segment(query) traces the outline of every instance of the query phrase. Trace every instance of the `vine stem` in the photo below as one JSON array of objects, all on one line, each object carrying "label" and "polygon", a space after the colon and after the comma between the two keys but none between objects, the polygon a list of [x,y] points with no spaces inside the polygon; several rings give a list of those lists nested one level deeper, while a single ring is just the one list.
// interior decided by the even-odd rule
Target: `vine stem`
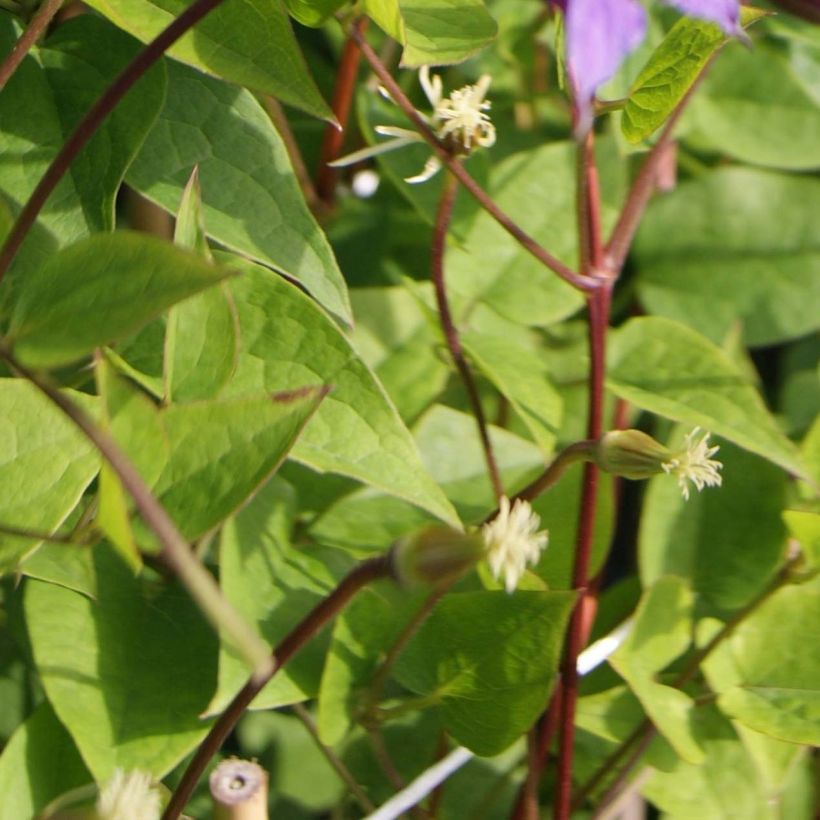
[{"label": "vine stem", "polygon": [[[581,271],[596,280],[597,287],[587,295],[589,334],[588,424],[587,434],[588,440],[597,440],[603,433],[603,418],[606,342],[614,277],[605,267],[600,227],[600,196],[594,152],[593,134],[591,130],[578,148],[577,204],[579,233],[579,256],[589,268]],[[559,743],[557,779],[554,800],[554,820],[567,820],[570,814],[576,709],[579,679],[577,661],[590,625],[587,615],[586,597],[589,585],[589,568],[595,524],[599,471],[595,463],[587,462],[584,470],[572,582],[572,588],[579,593],[570,621],[561,668],[561,700],[559,716]]]},{"label": "vine stem", "polygon": [[364,561],[355,566],[330,594],[317,604],[291,631],[277,646],[270,657],[270,670],[265,676],[251,676],[215,722],[188,765],[162,816],[162,820],[175,820],[184,808],[205,768],[257,694],[292,657],[311,640],[325,624],[339,613],[359,590],[375,580],[392,576],[392,555],[388,553]]},{"label": "vine stem", "polygon": [[[573,809],[579,809],[583,802],[610,773],[626,758],[617,775],[604,794],[596,809],[594,817],[599,817],[618,796],[628,780],[630,775],[657,732],[650,719],[644,719],[613,753],[609,755],[599,769],[578,791],[573,802]],[[679,689],[693,678],[704,662],[722,642],[731,636],[737,627],[764,604],[777,592],[792,580],[792,569],[800,563],[801,557],[797,556],[788,560],[765,588],[747,604],[732,615],[702,648],[695,652],[670,686]]]},{"label": "vine stem", "polygon": [[466,360],[452,315],[447,297],[444,270],[444,257],[447,235],[458,190],[458,179],[450,173],[446,173],[444,183],[435,218],[431,248],[431,278],[433,282],[439,317],[446,344],[466,391],[476,422],[491,482],[496,499],[500,499],[505,493],[490,438],[487,423],[476,384]]},{"label": "vine stem", "polygon": [[300,703],[295,703],[290,707],[301,722],[322,754],[348,788],[353,796],[365,812],[372,813],[376,808],[350,771],[334,750],[323,743],[319,735],[319,731],[309,711]]},{"label": "vine stem", "polygon": [[0,523],[0,534],[50,543],[79,546],[89,546],[92,541],[85,539],[78,539],[73,534],[64,535],[57,533],[51,533],[12,526]]},{"label": "vine stem", "polygon": [[83,117],[55,157],[20,212],[0,251],[0,281],[5,275],[22,243],[49,197],[78,154],[92,137],[103,122],[133,85],[163,56],[164,52],[206,15],[220,4],[223,0],[196,0],[176,18],[153,40],[145,46],[114,80]]},{"label": "vine stem", "polygon": [[26,55],[45,31],[62,6],[63,0],[44,0],[15,44],[0,66],[0,91],[2,91],[8,81],[24,59]]},{"label": "vine stem", "polygon": [[334,199],[338,172],[327,164],[338,158],[343,144],[356,83],[361,55],[361,50],[357,41],[352,34],[354,30],[362,37],[367,30],[368,18],[360,17],[353,22],[343,49],[336,78],[331,105],[337,123],[327,123],[320,152],[319,166],[315,185],[318,196],[324,203],[331,205]]},{"label": "vine stem", "polygon": [[404,93],[378,56],[362,35],[352,28],[349,35],[358,43],[363,55],[384,87],[398,107],[402,110],[431,148],[434,153],[489,215],[532,255],[566,282],[585,293],[597,288],[598,282],[592,277],[575,272],[551,254],[495,204],[487,192],[483,190],[473,178],[439,141],[427,123]]},{"label": "vine stem", "polygon": [[268,647],[223,596],[218,584],[193,553],[189,545],[164,508],[155,497],[134,466],[107,431],[98,426],[78,405],[46,379],[17,362],[7,350],[0,345],[0,358],[7,362],[10,368],[31,382],[69,418],[102,454],[134,501],[135,506],[162,546],[161,559],[172,569],[213,626],[222,632],[253,668],[255,676],[267,674],[270,667]]}]

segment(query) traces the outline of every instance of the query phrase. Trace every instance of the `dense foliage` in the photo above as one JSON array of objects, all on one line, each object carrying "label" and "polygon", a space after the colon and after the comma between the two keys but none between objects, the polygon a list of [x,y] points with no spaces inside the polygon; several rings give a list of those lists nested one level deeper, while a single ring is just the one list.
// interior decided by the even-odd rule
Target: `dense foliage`
[{"label": "dense foliage", "polygon": [[231,755],[258,759],[269,773],[271,816],[288,820],[365,817],[448,754],[454,770],[430,795],[416,792],[413,818],[599,817],[619,799],[645,799],[668,818],[808,820],[815,815],[815,754],[820,738],[820,390],[817,331],[820,326],[820,28],[801,18],[729,2],[636,5],[635,0],[446,0],[286,0],[87,0],[87,6],[0,0],[0,305],[0,820],[60,816],[158,818],[159,807],[106,809],[129,777],[158,781],[166,818],[213,816],[204,769]]}]

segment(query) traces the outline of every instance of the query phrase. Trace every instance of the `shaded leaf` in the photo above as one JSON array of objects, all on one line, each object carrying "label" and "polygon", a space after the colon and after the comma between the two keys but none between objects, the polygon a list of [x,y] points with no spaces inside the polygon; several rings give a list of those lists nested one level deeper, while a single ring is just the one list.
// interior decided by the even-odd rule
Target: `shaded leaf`
[{"label": "shaded leaf", "polygon": [[795,447],[780,431],[755,388],[748,379],[720,349],[691,329],[667,319],[648,317],[629,320],[612,339],[609,362],[609,386],[615,394],[642,408],[674,420],[702,427],[764,457],[794,474],[803,475],[803,469]]},{"label": "shaded leaf", "polygon": [[324,306],[349,324],[350,310],[346,287],[326,237],[306,206],[283,142],[260,103],[248,92],[228,85],[180,65],[168,64],[168,91],[164,109],[128,174],[128,183],[169,212],[176,213],[184,189],[194,167],[198,166],[203,204],[203,217],[208,235],[220,243],[273,267],[298,281]]}]

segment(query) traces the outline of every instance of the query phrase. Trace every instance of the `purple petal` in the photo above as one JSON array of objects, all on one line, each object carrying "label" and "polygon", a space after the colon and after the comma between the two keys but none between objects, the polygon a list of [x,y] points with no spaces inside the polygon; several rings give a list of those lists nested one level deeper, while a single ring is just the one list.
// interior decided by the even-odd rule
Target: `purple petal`
[{"label": "purple petal", "polygon": [[576,131],[583,134],[591,123],[591,104],[597,88],[611,78],[616,72],[625,56],[638,46],[644,37],[646,26],[646,16],[643,8],[637,0],[568,0],[565,22],[567,58],[568,68],[574,87],[578,112]]},{"label": "purple petal", "polygon": [[728,36],[740,35],[745,36],[739,21],[740,11],[740,0],[664,0],[665,4],[674,6],[685,14],[697,17],[717,23]]}]

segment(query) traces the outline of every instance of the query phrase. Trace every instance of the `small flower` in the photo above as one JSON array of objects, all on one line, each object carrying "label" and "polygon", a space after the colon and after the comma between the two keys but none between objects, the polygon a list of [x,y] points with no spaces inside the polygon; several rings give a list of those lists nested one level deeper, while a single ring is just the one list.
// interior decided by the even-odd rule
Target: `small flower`
[{"label": "small flower", "polygon": [[[484,99],[492,78],[488,75],[482,75],[476,84],[465,86],[453,92],[450,97],[443,97],[443,88],[440,76],[431,76],[427,66],[423,66],[419,73],[419,81],[432,108],[432,115],[417,112],[428,124],[442,144],[455,155],[468,156],[477,147],[489,147],[494,144],[496,137],[495,129],[487,113],[492,104]],[[353,153],[328,164],[332,167],[342,167],[416,143],[424,143],[424,138],[417,132],[410,129],[390,126],[376,126],[374,130],[381,136],[391,136],[391,140]],[[441,161],[434,155],[428,159],[421,173],[404,179],[409,183],[420,183],[428,180],[441,169]],[[389,98],[386,91],[381,92]]]},{"label": "small flower", "polygon": [[511,505],[508,497],[501,497],[499,505],[499,512],[493,520],[483,526],[482,531],[488,562],[493,575],[498,580],[503,573],[506,591],[510,593],[515,589],[526,568],[527,563],[536,564],[541,552],[548,544],[548,532],[544,531],[539,532],[540,518],[526,500],[518,499]]},{"label": "small flower", "polygon": [[[638,0],[552,0],[564,13],[565,19],[567,66],[574,89],[577,110],[576,133],[582,137],[589,129],[592,122],[592,103],[596,90],[614,75],[624,58],[640,44],[646,32],[646,13]],[[746,37],[740,24],[740,0],[662,0],[668,5],[676,6],[682,13],[712,21],[719,25],[728,36]]]},{"label": "small flower", "polygon": [[706,432],[698,441],[697,437],[701,428],[696,427],[684,438],[687,446],[661,465],[665,473],[677,475],[679,485],[684,499],[689,500],[689,489],[687,481],[691,481],[699,492],[706,486],[721,486],[722,478],[718,471],[723,468],[721,462],[710,458],[719,451],[719,446],[708,447],[708,440],[711,434]]},{"label": "small flower", "polygon": [[161,812],[161,798],[159,789],[154,785],[150,774],[135,769],[127,774],[118,767],[111,777],[101,789],[96,805],[97,814],[100,820],[159,820]]}]

